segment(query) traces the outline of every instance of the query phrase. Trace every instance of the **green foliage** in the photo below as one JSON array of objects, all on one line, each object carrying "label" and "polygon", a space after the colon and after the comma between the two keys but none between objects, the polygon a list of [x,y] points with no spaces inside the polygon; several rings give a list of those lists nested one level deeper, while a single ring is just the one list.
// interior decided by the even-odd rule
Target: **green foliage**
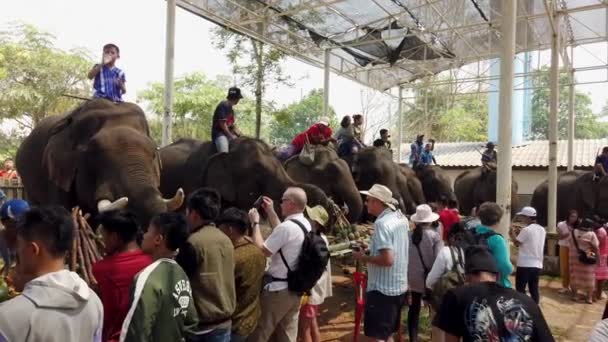
[{"label": "green foliage", "polygon": [[[441,79],[432,77],[422,81],[414,103],[406,114],[404,122],[404,132],[406,137],[413,139],[416,135],[424,133],[427,138],[432,138],[442,142],[467,141],[485,141],[487,137],[488,111],[486,95],[469,94],[463,95],[457,94],[457,90],[450,89],[450,85],[432,85],[431,83]],[[427,107],[425,112],[425,102]]]},{"label": "green foliage", "polygon": [[86,51],[79,49],[65,51],[57,49],[53,46],[55,38],[50,34],[37,30],[34,26],[23,24],[12,24],[8,30],[0,32],[0,120],[15,119],[21,126],[31,129],[42,119],[47,115],[65,112],[77,105],[81,101],[61,96],[64,94],[69,94],[81,96],[87,96],[90,91],[91,86],[86,76],[88,70],[93,64]]},{"label": "green foliage", "polygon": [[[292,141],[296,135],[306,130],[311,125],[317,121],[322,116],[323,108],[323,89],[316,89],[307,94],[303,99],[273,113],[273,120],[270,125],[270,143],[275,145],[286,144]],[[329,107],[329,118],[331,122],[331,127],[335,130],[339,125],[334,109]]]},{"label": "green foliage", "polygon": [[[209,80],[203,73],[192,73],[174,81],[175,90],[174,101],[173,134],[174,140],[181,138],[189,137],[204,140],[210,140],[213,114],[217,105],[226,98],[226,77],[221,76],[216,80]],[[151,135],[160,144],[162,133],[162,117],[164,102],[164,83],[152,83],[146,89],[138,93],[138,100],[146,102],[148,110],[156,115],[150,119]],[[242,99],[234,109],[236,116],[236,124],[243,134],[250,136],[255,135],[255,105],[252,100]],[[264,109],[270,111],[273,106],[265,104]]]},{"label": "green foliage", "polygon": [[[577,91],[575,93],[575,139],[585,139],[602,138],[608,135],[608,123],[597,120],[603,117],[608,117],[607,113],[603,112],[598,116],[592,112],[591,106],[592,102],[588,94]],[[533,80],[533,84],[537,88],[534,93],[532,101],[532,120],[531,135],[533,139],[548,139],[549,113],[550,94],[549,85],[549,70],[545,67]],[[560,73],[559,80],[558,133],[558,139],[567,139],[568,116],[569,110],[569,76],[565,73]]]}]

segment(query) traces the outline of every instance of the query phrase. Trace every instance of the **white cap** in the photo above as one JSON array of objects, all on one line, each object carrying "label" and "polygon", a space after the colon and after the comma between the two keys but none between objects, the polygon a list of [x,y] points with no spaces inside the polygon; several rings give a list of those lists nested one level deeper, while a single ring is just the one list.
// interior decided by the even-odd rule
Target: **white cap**
[{"label": "white cap", "polygon": [[382,202],[394,211],[396,209],[395,204],[399,203],[392,197],[392,191],[387,187],[383,185],[379,184],[375,184],[367,191],[360,191],[361,194],[375,198]]},{"label": "white cap", "polygon": [[517,215],[525,216],[530,217],[534,217],[534,219],[537,215],[537,214],[536,210],[532,207],[526,206],[527,207],[523,207],[521,211],[516,214]]},{"label": "white cap", "polygon": [[329,127],[330,123],[330,121],[328,117],[321,117],[318,121],[317,123],[320,124],[322,124]]}]

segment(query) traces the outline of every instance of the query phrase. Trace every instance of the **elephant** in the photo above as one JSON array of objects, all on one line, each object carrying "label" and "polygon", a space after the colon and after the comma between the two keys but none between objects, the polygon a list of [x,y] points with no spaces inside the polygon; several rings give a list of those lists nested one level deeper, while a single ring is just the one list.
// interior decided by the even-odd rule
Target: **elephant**
[{"label": "elephant", "polygon": [[418,178],[413,170],[406,164],[400,163],[402,164],[398,164],[400,172],[406,177],[407,183],[408,188],[413,200],[416,205],[426,203],[426,200],[422,186],[422,184]]},{"label": "elephant", "polygon": [[[408,186],[408,180],[405,175],[401,172],[400,166],[392,160],[392,156],[390,150],[372,147],[368,147],[359,151],[356,162],[354,165],[357,171],[354,176],[357,187],[361,190],[368,190],[372,185],[377,183],[387,186],[393,194],[393,196],[399,203],[400,208],[408,214],[414,214],[417,203]],[[419,193],[416,197],[422,197]]]},{"label": "elephant", "polygon": [[[445,198],[449,200],[455,200],[456,196],[452,188],[450,179],[440,167],[435,165],[427,165],[425,166],[418,167],[412,170],[420,181],[426,201],[430,203],[434,202],[438,202],[441,198]],[[401,168],[407,168],[406,166],[402,165]]]},{"label": "elephant", "polygon": [[[596,182],[592,180],[594,173],[578,170],[562,173],[558,178],[557,191],[557,220],[565,219],[569,210],[574,209],[579,212],[579,217],[586,217],[596,214],[603,218],[608,218],[608,179],[605,177]],[[548,180],[538,185],[534,191],[531,201],[531,206],[537,210],[537,220],[539,224],[546,225],[548,218],[547,214],[548,192]],[[600,190],[606,185],[606,190]]]},{"label": "elephant", "polygon": [[314,164],[310,165],[306,165],[301,162],[299,158],[295,156],[286,161],[284,165],[287,174],[296,182],[313,184],[319,187],[339,205],[345,204],[348,209],[347,218],[350,222],[357,222],[361,216],[363,204],[362,199],[351,173],[349,165],[344,160],[340,159],[334,149],[320,145],[315,148],[315,155]]},{"label": "elephant", "polygon": [[[459,205],[460,212],[464,215],[469,215],[474,207],[479,207],[480,204],[487,201],[496,202],[496,181],[497,183],[496,171],[488,171],[482,178],[483,166],[469,170],[465,171],[458,176],[454,182],[454,189]],[[517,195],[518,185],[516,181],[512,179],[511,206],[511,212],[515,213],[519,206]]]},{"label": "elephant", "polygon": [[281,163],[274,156],[269,146],[263,141],[252,138],[239,138],[230,142],[230,149],[228,153],[216,153],[213,143],[190,139],[181,139],[161,149],[160,153],[163,166],[161,173],[161,193],[171,193],[182,186],[187,194],[198,188],[206,186],[216,189],[221,195],[224,206],[234,206],[244,210],[250,209],[259,196],[264,195],[276,200],[280,198],[288,186],[298,186],[304,189],[307,195],[309,205],[321,205],[328,209],[331,221],[335,220],[333,213],[334,207],[321,189],[313,185],[298,183],[289,177]]},{"label": "elephant", "polygon": [[183,191],[176,189],[175,195],[170,199],[163,198],[158,188],[160,180],[159,161],[156,143],[149,137],[149,129],[144,113],[137,105],[130,103],[116,103],[103,99],[94,99],[81,105],[71,112],[61,115],[50,116],[42,120],[25,139],[18,149],[16,160],[16,164],[21,175],[27,199],[35,205],[58,204],[67,208],[77,206],[94,216],[99,212],[126,207],[136,214],[141,224],[146,224],[156,214],[176,209],[183,203]]}]

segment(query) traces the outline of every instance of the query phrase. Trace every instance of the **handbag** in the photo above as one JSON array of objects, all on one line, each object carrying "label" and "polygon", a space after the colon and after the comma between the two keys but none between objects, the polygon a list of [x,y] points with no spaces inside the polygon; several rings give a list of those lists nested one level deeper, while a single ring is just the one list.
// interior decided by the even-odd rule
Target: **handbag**
[{"label": "handbag", "polygon": [[576,238],[574,234],[574,230],[571,232],[575,246],[578,252],[578,259],[581,263],[589,265],[593,265],[597,263],[597,254],[594,252],[590,250],[588,251],[584,251],[580,249]]},{"label": "handbag", "polygon": [[[415,245],[416,248],[418,252],[424,272],[424,283],[426,283],[426,280],[430,271],[424,262],[422,254],[418,245]],[[425,287],[422,299],[426,301],[429,305],[432,299],[432,290]]]},{"label": "handbag", "polygon": [[299,158],[300,162],[305,165],[311,165],[314,163],[315,157],[315,152],[314,147],[310,143],[308,138],[308,134],[305,134],[306,141],[301,152],[300,151]]}]

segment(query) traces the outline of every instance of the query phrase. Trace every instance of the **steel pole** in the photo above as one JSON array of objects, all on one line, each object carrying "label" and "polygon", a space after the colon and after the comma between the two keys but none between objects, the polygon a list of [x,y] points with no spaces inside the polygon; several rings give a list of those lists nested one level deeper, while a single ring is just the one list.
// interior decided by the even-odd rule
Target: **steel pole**
[{"label": "steel pole", "polygon": [[329,116],[329,102],[330,80],[330,49],[324,49],[325,56],[324,65],[324,82],[323,115],[325,116]]},{"label": "steel pole", "polygon": [[174,74],[174,58],[175,36],[175,22],[176,0],[167,0],[166,25],[166,37],[165,60],[165,77],[164,100],[164,109],[162,127],[162,138],[161,145],[164,146],[168,145],[172,139],[172,122],[174,90],[173,78]]},{"label": "steel pole", "polygon": [[498,148],[497,183],[496,195],[497,203],[504,212],[499,228],[498,232],[502,234],[505,239],[509,238],[509,233],[511,210],[511,191],[512,185],[511,154],[512,103],[514,75],[513,66],[515,55],[516,21],[517,5],[517,1],[513,0],[506,0],[502,2],[502,28],[501,26],[502,38],[501,71],[500,75]]},{"label": "steel pole", "polygon": [[553,13],[556,26],[555,33],[552,34],[550,80],[549,129],[549,148],[548,193],[548,208],[547,232],[552,233],[556,231],[557,205],[557,153],[558,121],[557,119],[559,107],[559,45],[559,28],[560,16]]},{"label": "steel pole", "polygon": [[401,163],[402,159],[402,147],[403,135],[402,137],[403,131],[402,125],[403,123],[402,103],[403,101],[403,89],[400,85],[399,87],[398,94],[398,110],[397,108],[398,114],[398,135],[397,154],[398,154],[397,158],[397,162]]},{"label": "steel pole", "polygon": [[568,131],[568,165],[567,170],[571,172],[574,168],[574,162],[573,158],[574,150],[575,126],[574,118],[575,116],[575,96],[574,73],[574,69],[575,68],[571,67],[570,76],[569,99],[569,108]]}]

